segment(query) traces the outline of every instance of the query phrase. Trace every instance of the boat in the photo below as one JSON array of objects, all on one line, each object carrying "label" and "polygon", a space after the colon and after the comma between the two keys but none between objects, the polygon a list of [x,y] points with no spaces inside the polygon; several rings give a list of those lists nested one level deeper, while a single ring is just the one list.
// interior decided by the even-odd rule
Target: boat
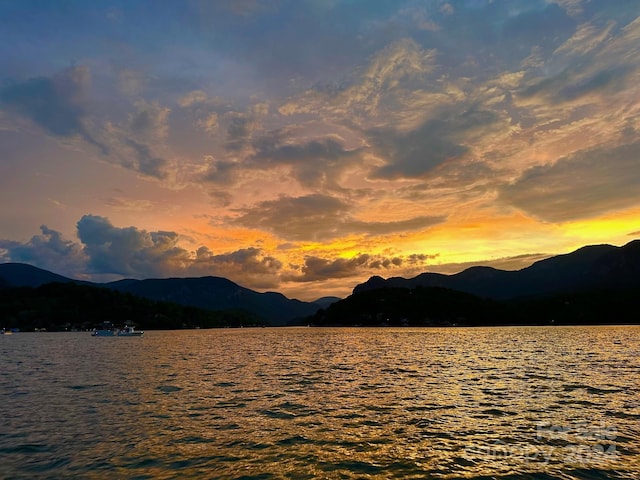
[{"label": "boat", "polygon": [[115,329],[107,328],[95,328],[95,329],[91,331],[91,336],[101,336],[99,337],[108,336],[116,336],[116,331]]},{"label": "boat", "polygon": [[5,330],[5,328],[1,328],[3,329],[0,329],[0,335],[11,335],[13,332],[10,330]]},{"label": "boat", "polygon": [[126,324],[121,328],[116,327],[112,322],[106,321],[99,326],[95,328],[91,331],[91,336],[102,337],[112,337],[116,336],[137,337],[144,335],[144,331],[136,330],[134,326],[128,325]]},{"label": "boat", "polygon": [[124,327],[117,332],[117,336],[133,336],[138,337],[143,335],[145,331],[135,330],[135,327],[125,325]]}]

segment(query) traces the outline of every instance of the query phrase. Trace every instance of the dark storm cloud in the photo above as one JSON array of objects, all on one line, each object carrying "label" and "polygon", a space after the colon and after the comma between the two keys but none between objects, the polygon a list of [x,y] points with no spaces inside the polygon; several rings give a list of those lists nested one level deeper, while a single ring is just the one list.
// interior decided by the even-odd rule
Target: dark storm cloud
[{"label": "dark storm cloud", "polygon": [[355,234],[388,234],[423,229],[442,222],[447,218],[442,216],[422,216],[406,220],[387,222],[371,222],[359,221],[351,215],[352,206],[347,202],[331,196],[316,194],[299,197],[283,197],[276,200],[262,202],[252,208],[242,209],[241,216],[236,219],[237,223],[246,227],[270,231],[284,239],[291,240],[303,240],[320,241]]},{"label": "dark storm cloud", "polygon": [[603,147],[580,151],[553,164],[531,168],[513,183],[503,188],[499,195],[501,200],[543,220],[553,222],[563,222],[597,216],[608,212],[634,206],[640,199],[640,142],[609,148]]},{"label": "dark storm cloud", "polygon": [[468,151],[468,147],[462,143],[465,139],[465,135],[476,129],[487,130],[498,120],[498,116],[490,111],[471,108],[460,113],[453,110],[440,112],[417,129],[407,133],[399,133],[387,130],[378,130],[370,132],[373,145],[388,162],[385,166],[379,168],[373,175],[377,178],[418,178],[427,174],[446,161],[459,158]]},{"label": "dark storm cloud", "polygon": [[89,81],[89,72],[87,68],[78,66],[67,69],[51,77],[35,77],[20,83],[11,83],[0,90],[0,99],[5,108],[28,118],[52,135],[64,137],[78,136],[100,149],[103,153],[107,153],[106,147],[95,140],[89,133],[84,124],[84,120],[87,114],[87,105],[86,92]]}]

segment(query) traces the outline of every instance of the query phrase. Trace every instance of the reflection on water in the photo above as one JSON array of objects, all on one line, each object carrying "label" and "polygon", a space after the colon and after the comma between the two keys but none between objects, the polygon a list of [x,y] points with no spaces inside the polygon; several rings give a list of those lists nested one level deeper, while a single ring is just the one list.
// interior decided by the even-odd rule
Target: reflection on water
[{"label": "reflection on water", "polygon": [[393,329],[331,329],[297,328],[147,332],[143,338],[93,338],[87,333],[17,334],[0,340],[0,478],[459,478],[561,479],[610,478],[638,479],[640,475],[640,327],[524,327],[515,328]]}]

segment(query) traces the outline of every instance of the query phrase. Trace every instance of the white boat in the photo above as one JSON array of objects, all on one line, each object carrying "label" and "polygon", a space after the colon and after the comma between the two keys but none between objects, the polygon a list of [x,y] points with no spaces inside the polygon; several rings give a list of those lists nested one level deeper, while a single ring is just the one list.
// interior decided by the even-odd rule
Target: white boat
[{"label": "white boat", "polygon": [[102,326],[98,327],[91,331],[91,336],[102,337],[127,336],[130,337],[138,337],[143,335],[144,331],[135,330],[135,327],[127,325],[121,328],[115,327],[112,323],[108,322],[104,322]]},{"label": "white boat", "polygon": [[143,335],[144,331],[135,330],[135,327],[131,326],[125,326],[117,332],[117,336],[134,336],[138,337]]}]

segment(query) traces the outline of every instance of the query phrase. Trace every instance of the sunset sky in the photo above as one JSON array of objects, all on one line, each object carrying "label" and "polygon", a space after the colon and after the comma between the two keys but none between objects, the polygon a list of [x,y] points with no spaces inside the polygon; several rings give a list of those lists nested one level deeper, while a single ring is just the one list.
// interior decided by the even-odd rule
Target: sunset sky
[{"label": "sunset sky", "polygon": [[325,295],[345,296],[371,275],[411,277],[426,271],[452,273],[477,264],[519,270],[541,258],[597,243],[624,244],[640,236],[640,0],[613,0],[300,0],[68,1],[0,0],[0,261],[24,262],[68,276],[102,282],[120,279],[219,275],[258,291],[276,291],[308,301]]}]

